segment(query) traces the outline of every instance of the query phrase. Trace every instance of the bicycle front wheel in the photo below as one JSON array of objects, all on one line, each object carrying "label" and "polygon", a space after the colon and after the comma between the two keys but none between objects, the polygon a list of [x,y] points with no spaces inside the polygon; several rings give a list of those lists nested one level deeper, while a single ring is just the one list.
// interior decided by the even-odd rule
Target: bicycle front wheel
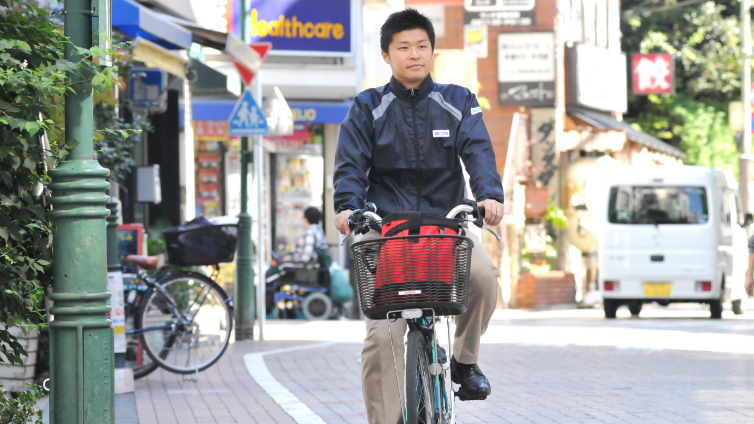
[{"label": "bicycle front wheel", "polygon": [[232,328],[232,311],[228,303],[228,296],[219,285],[206,276],[191,272],[181,272],[170,276],[159,282],[157,286],[150,288],[140,303],[137,313],[143,330],[141,337],[143,347],[153,361],[163,368],[175,373],[188,374],[204,370],[215,363],[222,356],[228,345]]},{"label": "bicycle front wheel", "polygon": [[429,352],[424,336],[420,330],[411,330],[408,335],[406,351],[406,398],[407,424],[434,424],[435,407],[434,396],[434,379],[429,370],[430,361]]}]

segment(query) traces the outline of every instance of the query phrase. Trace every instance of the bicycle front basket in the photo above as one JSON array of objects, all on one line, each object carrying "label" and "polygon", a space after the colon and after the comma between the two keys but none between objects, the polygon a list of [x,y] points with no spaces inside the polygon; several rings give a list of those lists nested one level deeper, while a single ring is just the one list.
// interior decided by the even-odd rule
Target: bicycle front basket
[{"label": "bicycle front basket", "polygon": [[163,231],[168,253],[168,259],[171,264],[182,266],[211,265],[233,261],[237,243],[238,231],[238,225],[223,224],[225,225],[205,225],[183,230],[177,227]]},{"label": "bicycle front basket", "polygon": [[414,308],[433,308],[438,315],[457,315],[465,312],[468,304],[471,255],[473,242],[466,237],[455,235],[419,235],[381,238],[354,243],[351,247],[356,275],[361,307],[366,317],[373,319],[386,319],[386,312]]}]

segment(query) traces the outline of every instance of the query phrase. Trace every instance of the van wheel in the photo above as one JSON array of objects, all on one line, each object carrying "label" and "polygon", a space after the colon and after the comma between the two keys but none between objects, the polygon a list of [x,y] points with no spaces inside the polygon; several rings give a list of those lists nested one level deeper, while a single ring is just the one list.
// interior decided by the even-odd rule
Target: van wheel
[{"label": "van wheel", "polygon": [[723,305],[722,295],[719,299],[712,300],[710,303],[710,310],[711,318],[714,319],[721,319],[722,317]]},{"label": "van wheel", "polygon": [[632,301],[628,303],[628,308],[632,316],[639,316],[641,310],[643,305],[643,302],[639,301]]},{"label": "van wheel", "polygon": [[605,318],[612,319],[616,318],[616,315],[619,304],[617,300],[611,299],[603,299],[603,303]]},{"label": "van wheel", "polygon": [[737,299],[732,301],[732,309],[734,313],[734,314],[739,315],[743,314],[746,310],[744,299]]}]

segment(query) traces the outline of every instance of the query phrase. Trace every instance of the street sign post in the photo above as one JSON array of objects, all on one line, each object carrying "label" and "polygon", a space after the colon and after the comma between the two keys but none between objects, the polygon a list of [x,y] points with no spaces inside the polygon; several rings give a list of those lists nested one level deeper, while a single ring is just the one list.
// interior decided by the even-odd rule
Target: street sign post
[{"label": "street sign post", "polygon": [[[264,43],[248,44],[250,38],[249,21],[245,19],[241,27],[241,39],[228,35],[225,51],[230,57],[244,81],[244,94],[238,101],[229,120],[229,135],[241,135],[241,211],[239,215],[239,230],[237,256],[237,275],[235,287],[235,332],[236,340],[252,339],[254,329],[255,303],[264,303],[264,296],[260,299],[255,299],[254,282],[255,278],[252,263],[252,242],[251,238],[252,222],[248,209],[248,172],[249,156],[248,135],[260,135],[267,134],[268,130],[267,123],[261,108],[261,91],[259,89],[256,103],[248,88],[258,71],[272,45],[268,42]],[[241,16],[248,16],[248,1],[241,3]],[[258,172],[261,164],[261,154],[257,159]],[[260,257],[260,276],[264,275],[261,268],[261,254]],[[260,308],[260,317],[264,318],[264,311]],[[256,140],[261,146],[261,138],[257,136]],[[260,282],[261,290],[264,290],[264,284]],[[260,339],[262,335],[261,321],[260,323]],[[258,222],[261,237],[261,222]],[[261,253],[261,242],[257,252]],[[256,82],[259,86],[259,76]]]}]

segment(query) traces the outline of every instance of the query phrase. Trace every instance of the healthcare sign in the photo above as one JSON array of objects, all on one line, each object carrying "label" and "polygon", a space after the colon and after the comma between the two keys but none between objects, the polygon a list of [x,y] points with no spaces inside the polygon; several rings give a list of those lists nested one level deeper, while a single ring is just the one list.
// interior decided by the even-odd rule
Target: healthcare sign
[{"label": "healthcare sign", "polygon": [[310,0],[255,0],[251,2],[250,21],[251,42],[272,42],[276,53],[285,52],[295,52],[299,54],[321,53],[342,55],[351,53],[351,0],[320,0],[315,2]]}]

